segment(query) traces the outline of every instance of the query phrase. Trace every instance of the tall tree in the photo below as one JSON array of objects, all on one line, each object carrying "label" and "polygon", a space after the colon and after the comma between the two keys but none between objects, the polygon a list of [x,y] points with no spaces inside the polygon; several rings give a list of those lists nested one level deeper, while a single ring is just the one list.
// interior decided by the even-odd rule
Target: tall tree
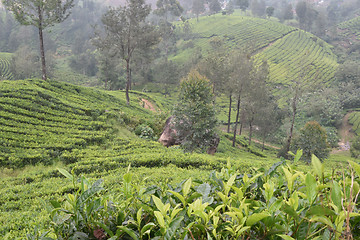
[{"label": "tall tree", "polygon": [[214,14],[220,12],[221,10],[221,6],[219,1],[217,0],[211,0],[209,4],[209,8],[211,12],[212,13]]},{"label": "tall tree", "polygon": [[230,74],[230,78],[233,83],[233,87],[234,91],[233,93],[237,99],[237,108],[235,124],[234,128],[233,143],[233,147],[235,147],[235,144],[238,124],[239,122],[241,106],[241,102],[245,91],[247,91],[249,83],[250,75],[252,68],[252,64],[251,57],[243,51],[234,51],[230,57],[231,65],[229,68]]},{"label": "tall tree", "polygon": [[74,0],[2,0],[7,9],[11,11],[15,16],[18,22],[23,25],[31,25],[35,26],[38,30],[39,35],[42,72],[42,79],[47,81],[47,76],[45,54],[43,31],[46,28],[60,22],[64,21],[70,14],[70,10],[73,6]]},{"label": "tall tree", "polygon": [[195,15],[196,15],[197,19],[198,22],[199,20],[199,14],[200,14],[205,11],[205,1],[203,0],[193,0],[192,10]]},{"label": "tall tree", "polygon": [[168,17],[173,16],[179,17],[182,14],[183,10],[182,6],[180,4],[177,0],[158,0],[156,3],[157,9],[153,12],[159,16],[163,17],[166,21],[168,21]]},{"label": "tall tree", "polygon": [[186,78],[183,79],[180,86],[180,91],[178,99],[178,102],[173,111],[176,133],[179,139],[182,139],[182,145],[186,151],[192,151],[199,148],[204,150],[211,145],[211,143],[215,136],[215,130],[217,122],[215,108],[213,103],[214,99],[214,95],[212,93],[212,88],[209,80],[195,71],[191,71]]},{"label": "tall tree", "polygon": [[251,145],[254,123],[254,122],[261,113],[261,108],[269,103],[270,97],[271,99],[271,94],[267,86],[267,81],[269,74],[269,70],[268,65],[265,60],[259,67],[253,66],[250,72],[249,82],[248,84],[249,86],[247,90],[245,95],[244,108],[243,108],[246,113],[247,121],[249,125],[249,145]]},{"label": "tall tree", "polygon": [[256,16],[260,17],[264,15],[265,13],[266,5],[264,1],[262,0],[252,0],[251,3],[251,11],[254,16]]},{"label": "tall tree", "polygon": [[249,0],[237,0],[237,5],[239,5],[240,9],[245,12],[246,10],[249,6]]},{"label": "tall tree", "polygon": [[160,22],[158,23],[158,27],[161,37],[161,43],[159,44],[163,45],[158,48],[162,49],[165,53],[165,57],[166,61],[167,61],[170,48],[175,46],[176,39],[175,34],[175,25],[174,25],[167,19],[174,17],[180,17],[183,11],[183,9],[179,2],[176,0],[158,0],[156,3],[157,9],[153,12],[160,17]]},{"label": "tall tree", "polygon": [[291,3],[285,3],[285,6],[283,7],[281,17],[284,21],[293,19],[293,7]]},{"label": "tall tree", "polygon": [[131,66],[134,55],[137,50],[150,48],[158,43],[159,39],[158,35],[153,26],[145,21],[151,10],[150,5],[145,4],[145,0],[128,0],[126,6],[115,8],[111,8],[102,16],[102,22],[104,26],[105,34],[103,37],[98,33],[96,34],[93,43],[100,49],[113,49],[126,64],[126,74],[127,78],[126,85],[126,99],[128,106],[130,103],[129,91],[131,86]]},{"label": "tall tree", "polygon": [[298,113],[298,108],[299,100],[300,102],[302,96],[309,88],[310,87],[316,88],[316,86],[312,86],[308,84],[306,80],[306,75],[308,71],[309,73],[309,68],[305,66],[303,65],[305,64],[300,64],[298,68],[301,69],[297,76],[296,75],[295,79],[291,80],[288,87],[290,92],[290,96],[289,103],[291,111],[291,118],[290,116],[291,122],[290,127],[287,139],[284,148],[280,151],[284,151],[280,153],[285,157],[288,157],[288,153],[292,142],[295,123],[295,120]]},{"label": "tall tree", "polygon": [[269,19],[272,15],[273,16],[275,9],[274,7],[270,6],[271,7],[267,7],[266,10],[266,14],[268,17]]}]

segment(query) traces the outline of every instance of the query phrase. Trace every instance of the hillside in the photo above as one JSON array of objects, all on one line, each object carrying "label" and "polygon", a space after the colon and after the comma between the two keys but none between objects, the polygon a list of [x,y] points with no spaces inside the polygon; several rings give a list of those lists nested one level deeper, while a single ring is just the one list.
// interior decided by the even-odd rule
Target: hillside
[{"label": "hillside", "polygon": [[189,20],[192,27],[193,35],[193,39],[178,42],[178,48],[184,50],[178,51],[172,59],[179,62],[183,62],[192,57],[200,46],[202,55],[207,55],[211,50],[210,41],[215,37],[220,37],[224,42],[225,46],[230,49],[239,48],[247,49],[252,52],[255,59],[260,60],[267,60],[270,67],[270,81],[277,90],[276,94],[283,96],[289,82],[295,80],[300,76],[306,79],[308,83],[313,85],[320,84],[328,85],[331,81],[338,65],[336,56],[332,51],[332,47],[324,41],[311,34],[295,28],[273,21],[264,19],[248,17],[239,15],[239,12],[235,12],[232,16],[224,16],[219,14],[211,16],[199,18],[199,22],[194,19]]},{"label": "hillside", "polygon": [[343,46],[346,47],[351,47],[351,45],[355,43],[360,41],[360,16],[359,16],[347,21],[341,23],[337,26],[338,30],[338,35],[343,42]]},{"label": "hillside", "polygon": [[[156,182],[178,182],[187,177],[203,179],[214,169],[220,170],[229,160],[233,166],[250,170],[254,167],[268,167],[277,161],[273,151],[261,152],[256,146],[232,148],[230,140],[223,136],[216,155],[212,156],[205,154],[185,154],[178,148],[166,148],[155,141],[141,139],[132,132],[136,127],[142,124],[150,125],[155,131],[161,130],[166,116],[143,108],[143,99],[149,100],[156,109],[166,112],[167,101],[141,93],[131,92],[131,106],[126,106],[124,92],[105,92],[53,81],[29,80],[0,82],[0,118],[1,124],[0,139],[1,143],[0,192],[0,236],[5,236],[5,239],[13,239],[20,236],[25,238],[25,233],[36,223],[45,228],[48,223],[47,213],[39,200],[63,199],[65,194],[72,192],[71,183],[63,178],[55,168],[61,167],[73,172],[77,175],[84,175],[94,179],[103,178],[106,185],[118,192],[119,180],[130,165],[136,183],[148,186]],[[256,155],[263,155],[267,157],[260,157]]]},{"label": "hillside", "polygon": [[6,53],[0,52],[0,80],[12,80],[13,78],[13,73],[11,72],[10,65],[11,57],[11,53]]},{"label": "hillside", "polygon": [[349,123],[352,124],[352,129],[359,137],[360,135],[360,111],[356,111],[352,112],[349,116]]}]

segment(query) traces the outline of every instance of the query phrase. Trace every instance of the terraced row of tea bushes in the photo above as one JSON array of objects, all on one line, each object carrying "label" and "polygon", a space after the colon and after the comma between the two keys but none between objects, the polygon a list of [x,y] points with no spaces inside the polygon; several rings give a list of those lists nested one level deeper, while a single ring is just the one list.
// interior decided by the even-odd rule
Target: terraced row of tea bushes
[{"label": "terraced row of tea bushes", "polygon": [[349,121],[353,126],[352,128],[355,133],[359,136],[360,136],[360,113],[359,111],[355,111],[351,113],[349,117]]},{"label": "terraced row of tea bushes", "polygon": [[[230,141],[222,137],[219,147],[219,152],[214,156],[196,153],[190,154],[184,154],[182,150],[176,147],[166,148],[157,142],[144,140],[134,137],[129,139],[119,136],[99,145],[94,145],[81,149],[63,150],[59,163],[68,165],[61,165],[61,167],[73,172],[77,175],[83,175],[93,179],[104,179],[108,188],[116,192],[121,190],[119,183],[122,175],[126,173],[126,170],[130,164],[134,175],[133,179],[139,184],[147,185],[172,182],[179,182],[186,176],[205,180],[211,171],[220,169],[225,166],[228,160],[239,169],[247,171],[253,167],[270,166],[276,160],[262,158],[241,149],[235,149],[230,147]],[[68,181],[67,184],[57,170],[50,166],[40,168],[33,166],[28,166],[22,175],[15,177],[8,177],[0,179],[0,236],[6,236],[8,240],[18,237],[24,237],[27,230],[33,228],[33,224],[48,224],[50,219],[43,217],[46,215],[45,210],[39,199],[41,198],[47,201],[62,199],[65,194],[74,192],[74,189]],[[13,170],[1,168],[0,174],[11,174]],[[233,154],[229,155],[225,146],[229,146]]]},{"label": "terraced row of tea bushes", "polygon": [[277,90],[275,90],[275,94],[283,94],[283,92],[292,81],[295,81],[300,78],[305,80],[307,85],[315,86],[318,84],[329,84],[333,78],[338,64],[337,65],[336,57],[331,50],[331,46],[322,40],[308,33],[301,30],[298,30],[287,35],[275,42],[270,46],[255,56],[255,59],[261,60],[265,58],[268,62],[270,69],[270,83],[272,83]]},{"label": "terraced row of tea bushes", "polygon": [[11,71],[10,66],[11,54],[9,53],[0,53],[0,80],[12,80],[13,78],[13,74]]},{"label": "terraced row of tea bushes", "polygon": [[[74,150],[63,156],[77,160],[73,163],[65,166],[66,169],[73,172],[78,175],[85,175],[93,179],[97,179],[101,178],[105,180],[108,187],[114,191],[120,191],[121,187],[119,184],[121,177],[125,173],[128,166],[131,165],[132,172],[135,173],[134,179],[138,184],[149,185],[161,182],[165,184],[168,182],[179,182],[185,176],[203,179],[214,169],[220,169],[226,165],[226,161],[231,158],[222,158],[201,154],[185,154],[179,149],[167,149],[163,147],[158,143],[143,140],[131,141],[116,139],[111,149],[102,149],[101,147],[93,146],[83,150]],[[74,192],[74,189],[69,182],[65,182],[61,175],[57,171],[48,167],[49,169],[45,171],[30,171],[21,176],[17,177],[4,178],[0,180],[0,235],[5,236],[9,239],[13,239],[17,237],[24,237],[29,228],[31,229],[35,223],[45,225],[49,223],[49,219],[44,217],[46,214],[39,197],[47,201],[62,199],[65,194]],[[235,165],[239,166],[243,165],[243,169],[250,169],[254,164],[254,160],[238,160],[230,159]],[[263,160],[256,160],[261,166]]]},{"label": "terraced row of tea bushes", "polygon": [[191,178],[185,179],[177,186],[157,184],[146,188],[133,183],[131,171],[124,174],[118,193],[111,190],[106,192],[101,179],[92,184],[84,177],[79,178],[64,170],[59,170],[73,185],[74,191],[56,200],[48,201],[48,215],[51,220],[49,233],[35,228],[30,236],[35,238],[44,232],[51,239],[144,239],[282,239],[286,240],[303,239],[356,239],[360,238],[359,223],[360,214],[358,200],[360,168],[359,164],[349,161],[350,170],[337,173],[326,174],[320,161],[314,155],[312,161],[313,170],[307,173],[297,170],[296,165],[302,154],[297,153],[293,165],[282,162],[274,164],[269,170],[259,169],[248,174],[237,170],[229,165],[220,172],[212,172],[207,180],[199,180],[195,181]]},{"label": "terraced row of tea bushes", "polygon": [[360,17],[356,17],[348,21],[343,22],[338,25],[338,30],[339,28],[338,34],[344,37],[354,37],[358,40],[360,40]]},{"label": "terraced row of tea bushes", "polygon": [[[74,149],[81,149],[91,145],[103,143],[113,136],[114,130],[114,125],[124,123],[135,126],[149,117],[151,113],[136,104],[127,107],[124,100],[96,90],[52,81],[30,80],[22,81],[4,81],[0,83],[0,166],[13,167],[22,167],[28,164],[34,164],[39,162],[50,164],[54,158],[60,158],[64,151],[70,151]],[[115,123],[109,123],[110,119],[115,119]]]}]

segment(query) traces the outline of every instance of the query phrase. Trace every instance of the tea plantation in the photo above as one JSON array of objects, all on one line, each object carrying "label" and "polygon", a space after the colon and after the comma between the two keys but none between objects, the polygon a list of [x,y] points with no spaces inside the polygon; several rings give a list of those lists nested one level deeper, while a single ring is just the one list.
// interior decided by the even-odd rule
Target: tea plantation
[{"label": "tea plantation", "polygon": [[[0,82],[1,159],[0,182],[0,236],[5,236],[5,239],[24,238],[27,231],[34,228],[34,223],[46,229],[50,221],[42,201],[57,200],[61,201],[66,194],[74,191],[71,182],[65,180],[55,167],[65,168],[77,175],[85,175],[91,179],[104,179],[105,185],[115,192],[119,191],[122,176],[130,165],[135,183],[148,186],[154,183],[177,183],[188,177],[205,179],[212,170],[220,170],[229,161],[236,167],[247,171],[255,167],[270,166],[277,161],[272,151],[263,152],[255,147],[249,148],[240,144],[245,141],[239,139],[239,148],[232,148],[229,140],[223,135],[218,153],[214,156],[199,154],[184,154],[181,149],[163,147],[156,141],[141,139],[133,133],[134,129],[143,124],[152,127],[158,135],[166,118],[167,102],[143,93],[131,92],[131,105],[127,107],[124,92],[106,92],[53,81],[29,80]],[[150,100],[159,110],[158,114],[146,109],[141,104],[144,98]]]},{"label": "tea plantation", "polygon": [[11,72],[10,65],[11,55],[10,53],[6,53],[0,52],[0,80],[12,80],[13,78],[13,73]]},{"label": "tea plantation", "polygon": [[359,111],[355,111],[351,113],[349,117],[349,121],[353,126],[352,128],[355,133],[360,136],[360,113]]},{"label": "tea plantation", "polygon": [[318,84],[323,84],[328,85],[332,80],[338,65],[336,56],[332,51],[332,47],[324,41],[308,32],[269,20],[264,19],[241,16],[239,12],[235,12],[232,16],[223,16],[219,14],[207,17],[201,17],[198,23],[195,19],[189,20],[192,27],[193,34],[192,39],[178,42],[179,51],[171,58],[175,61],[182,62],[196,54],[197,48],[201,48],[201,54],[206,55],[212,51],[210,41],[216,38],[222,39],[226,47],[232,49],[247,49],[257,61],[267,60],[270,67],[270,82],[275,89],[275,94],[283,97],[287,97],[287,89],[292,81],[296,80],[300,77],[307,80],[308,84],[314,86]]},{"label": "tea plantation", "polygon": [[360,39],[360,17],[355,17],[348,21],[343,22],[338,25],[339,32],[340,36],[344,37],[347,39],[359,41]]}]

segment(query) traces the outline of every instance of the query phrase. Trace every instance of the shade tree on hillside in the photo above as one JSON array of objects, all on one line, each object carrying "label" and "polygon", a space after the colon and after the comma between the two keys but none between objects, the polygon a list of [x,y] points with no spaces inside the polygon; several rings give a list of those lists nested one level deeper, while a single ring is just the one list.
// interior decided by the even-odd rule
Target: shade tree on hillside
[{"label": "shade tree on hillside", "polygon": [[300,28],[301,28],[307,31],[311,31],[313,23],[314,23],[318,16],[318,11],[315,10],[313,6],[309,3],[305,1],[299,1],[296,6],[295,9]]},{"label": "shade tree on hillside", "polygon": [[219,1],[220,0],[210,0],[209,3],[209,9],[211,14],[215,14],[221,11],[222,7],[221,9],[221,5]]},{"label": "shade tree on hillside", "polygon": [[137,51],[145,50],[154,46],[159,42],[158,34],[153,26],[146,21],[147,16],[150,14],[151,9],[150,5],[145,4],[145,0],[129,0],[125,6],[116,8],[111,8],[102,16],[102,22],[104,29],[104,34],[97,32],[93,40],[93,42],[98,49],[110,49],[114,50],[121,61],[125,61],[126,67],[126,99],[128,106],[130,103],[129,91],[131,87],[131,72],[133,59]]},{"label": "shade tree on hillside", "polygon": [[311,89],[316,89],[315,84],[309,84],[307,81],[306,75],[309,70],[303,63],[299,63],[298,69],[301,69],[297,76],[291,79],[288,84],[287,87],[289,94],[287,103],[290,109],[290,125],[288,133],[287,139],[283,147],[279,152],[279,156],[284,156],[282,157],[288,158],[288,152],[289,152],[293,137],[296,117],[299,111],[298,106],[304,93],[309,91]]},{"label": "shade tree on hillside", "polygon": [[229,76],[228,66],[227,65],[228,61],[228,57],[226,51],[223,40],[219,37],[215,37],[210,40],[211,49],[208,55],[202,59],[200,63],[198,64],[197,69],[201,74],[205,76],[211,81],[213,89],[213,94],[216,96],[223,92],[224,83],[226,82]]},{"label": "shade tree on hillside", "polygon": [[199,15],[205,11],[205,0],[193,0],[192,11],[196,16],[197,20],[198,22],[199,20]]},{"label": "shade tree on hillside", "polygon": [[[12,59],[10,65],[11,72],[13,73],[15,79],[41,78],[41,72],[38,71],[39,68],[41,68],[41,63],[38,54],[37,50],[32,49],[27,45],[23,45],[18,48],[14,54],[12,55]],[[48,76],[52,76],[54,71],[55,65],[53,57],[53,53],[48,50],[46,54],[47,62],[47,72]]]},{"label": "shade tree on hillside", "polygon": [[273,16],[275,9],[274,7],[270,6],[268,7],[267,7],[265,11],[268,18],[271,18],[269,17]]},{"label": "shade tree on hillside", "polygon": [[124,88],[126,83],[123,72],[121,65],[115,55],[114,51],[110,49],[103,49],[97,56],[98,65],[99,69],[98,74],[97,74],[100,81],[104,84],[104,88],[107,90],[118,90]]},{"label": "shade tree on hillside", "polygon": [[360,106],[360,72],[359,61],[353,60],[348,60],[339,66],[337,71],[335,75],[336,82],[339,87],[338,88],[339,95],[342,106],[346,109],[352,108],[356,108]]},{"label": "shade tree on hillside", "polygon": [[157,24],[158,28],[161,38],[158,48],[165,54],[163,54],[167,61],[169,53],[176,47],[176,38],[175,31],[176,27],[171,21],[176,17],[180,17],[184,10],[180,4],[177,0],[158,0],[156,4],[157,8],[154,12],[160,19]]},{"label": "shade tree on hillside", "polygon": [[245,112],[246,120],[249,126],[249,145],[251,145],[253,132],[254,124],[257,118],[262,114],[261,110],[266,107],[264,106],[270,105],[271,93],[268,88],[267,83],[266,85],[269,75],[269,68],[267,62],[263,61],[259,66],[252,66],[250,73],[247,91],[245,92],[244,97],[243,106],[241,109]]},{"label": "shade tree on hillside", "polygon": [[261,17],[265,15],[266,5],[264,1],[265,0],[252,0],[251,3],[251,7],[250,5],[251,11],[254,16]]},{"label": "shade tree on hillside", "polygon": [[163,18],[167,22],[169,18],[172,19],[173,17],[177,17],[181,16],[181,15],[184,10],[182,6],[180,5],[179,1],[175,0],[157,0],[156,5],[157,8],[154,11],[155,14]]},{"label": "shade tree on hillside", "polygon": [[13,13],[16,19],[20,24],[25,25],[30,25],[35,26],[38,30],[40,46],[42,77],[43,80],[47,80],[47,76],[45,54],[45,48],[44,43],[43,30],[57,23],[64,21],[70,14],[70,10],[73,6],[74,0],[3,0],[3,3],[7,9]]},{"label": "shade tree on hillside", "polygon": [[289,20],[293,19],[294,15],[293,17],[293,7],[291,3],[284,3],[284,4],[281,11],[280,16],[280,20],[283,21]]},{"label": "shade tree on hillside", "polygon": [[181,70],[178,65],[174,62],[170,60],[163,60],[156,64],[153,75],[155,80],[159,85],[162,90],[162,94],[166,96],[171,96],[172,91],[172,87],[179,83],[180,75],[181,77]]},{"label": "shade tree on hillside", "polygon": [[182,139],[181,144],[186,151],[193,151],[197,149],[205,150],[212,145],[212,142],[216,135],[215,130],[217,123],[214,101],[214,96],[212,93],[212,87],[210,82],[206,77],[201,75],[197,71],[193,70],[180,82],[180,90],[177,102],[173,111],[174,121],[177,138]]},{"label": "shade tree on hillside", "polygon": [[319,123],[315,121],[310,122],[306,123],[304,127],[300,130],[299,135],[295,137],[294,142],[292,145],[292,149],[295,153],[299,149],[303,149],[303,153],[302,157],[306,162],[310,163],[313,154],[318,158],[323,161],[325,159],[329,156],[330,149],[329,145],[327,141],[327,135],[325,130]]},{"label": "shade tree on hillside", "polygon": [[313,119],[320,123],[322,126],[331,127],[338,127],[341,123],[343,116],[343,112],[344,108],[343,107],[340,99],[342,94],[339,93],[339,89],[335,88],[324,88],[312,93],[306,94],[303,96],[303,100],[302,105],[300,110],[304,116],[310,119]]},{"label": "shade tree on hillside", "polygon": [[236,5],[238,5],[240,9],[244,12],[245,12],[247,8],[248,8],[250,4],[249,5],[249,0],[234,0],[236,1]]},{"label": "shade tree on hillside", "polygon": [[228,86],[233,88],[233,95],[236,100],[236,118],[234,127],[233,132],[233,147],[235,147],[236,138],[238,125],[240,118],[241,105],[245,92],[248,90],[249,86],[250,74],[252,70],[253,64],[250,55],[245,52],[241,50],[233,52],[229,58],[230,62],[229,69],[230,73],[230,77],[229,81],[232,81]]},{"label": "shade tree on hillside", "polygon": [[265,101],[264,104],[260,106],[259,113],[256,117],[254,123],[258,128],[257,130],[258,134],[262,139],[262,150],[264,150],[265,145],[265,141],[267,141],[280,127],[283,123],[283,120],[285,116],[285,111],[278,107],[277,99],[270,95],[267,95],[265,99],[266,99],[266,103]]}]

